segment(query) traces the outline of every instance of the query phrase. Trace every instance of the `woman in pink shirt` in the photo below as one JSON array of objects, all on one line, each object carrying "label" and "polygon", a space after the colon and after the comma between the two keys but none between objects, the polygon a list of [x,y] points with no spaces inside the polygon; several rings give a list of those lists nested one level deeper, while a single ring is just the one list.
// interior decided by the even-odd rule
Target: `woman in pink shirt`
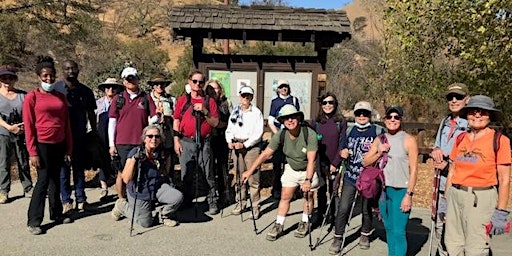
[{"label": "woman in pink shirt", "polygon": [[25,128],[26,143],[29,156],[30,165],[37,168],[37,180],[29,206],[27,228],[31,234],[36,235],[43,233],[41,226],[44,217],[45,199],[48,192],[50,219],[58,223],[70,223],[71,219],[67,216],[62,214],[62,205],[60,197],[60,169],[65,160],[69,163],[71,155],[72,144],[67,102],[64,95],[54,90],[56,71],[53,59],[49,57],[39,57],[38,63],[35,70],[40,80],[40,85],[34,90],[28,93],[23,104],[23,120]]}]

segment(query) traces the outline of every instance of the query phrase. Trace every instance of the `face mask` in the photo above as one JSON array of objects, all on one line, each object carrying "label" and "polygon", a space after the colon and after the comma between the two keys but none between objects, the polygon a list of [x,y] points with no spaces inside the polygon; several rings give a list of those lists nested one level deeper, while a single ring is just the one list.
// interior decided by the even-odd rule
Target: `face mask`
[{"label": "face mask", "polygon": [[358,128],[360,129],[364,129],[370,127],[371,125],[371,123],[369,122],[365,124],[360,124],[356,122],[354,125]]},{"label": "face mask", "polygon": [[41,86],[43,90],[47,92],[51,92],[54,88],[55,84],[51,84],[43,82],[41,82]]}]

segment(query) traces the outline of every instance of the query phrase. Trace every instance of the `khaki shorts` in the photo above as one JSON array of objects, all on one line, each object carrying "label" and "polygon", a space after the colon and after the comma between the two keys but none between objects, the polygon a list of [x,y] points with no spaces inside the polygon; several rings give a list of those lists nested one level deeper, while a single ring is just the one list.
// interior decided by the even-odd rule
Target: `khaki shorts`
[{"label": "khaki shorts", "polygon": [[[291,168],[289,164],[285,164],[284,170],[283,174],[281,178],[282,187],[296,187],[301,185],[305,181],[306,177],[306,171],[296,171]],[[311,184],[311,191],[314,191],[318,189],[319,180],[316,172],[315,172],[312,179]]]}]

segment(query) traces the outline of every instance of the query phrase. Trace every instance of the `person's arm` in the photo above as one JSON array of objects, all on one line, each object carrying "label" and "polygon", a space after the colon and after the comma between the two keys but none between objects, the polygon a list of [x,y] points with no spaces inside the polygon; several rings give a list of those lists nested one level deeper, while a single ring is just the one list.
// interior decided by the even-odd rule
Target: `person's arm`
[{"label": "person's arm", "polygon": [[0,126],[1,126],[11,133],[18,135],[22,130],[19,124],[10,125],[1,118],[0,119]]},{"label": "person's arm", "polygon": [[365,155],[364,153],[362,164],[364,167],[369,166],[373,164],[381,157],[384,152],[388,152],[389,151],[390,145],[387,143],[382,144],[380,140],[381,136],[377,136],[374,140],[370,149]]},{"label": "person's arm", "polygon": [[90,125],[91,128],[93,132],[96,132],[97,128],[97,122],[96,115],[95,111],[97,108],[96,100],[95,100],[93,92],[89,89],[86,96],[87,111],[87,115]]},{"label": "person's arm", "polygon": [[271,148],[267,146],[265,149],[255,160],[249,169],[243,173],[242,174],[241,178],[243,183],[247,182],[246,181],[261,164],[272,156],[274,152]]},{"label": "person's arm", "polygon": [[441,149],[441,140],[442,140],[441,136],[442,132],[442,128],[444,127],[444,123],[446,120],[446,118],[444,118],[440,124],[438,129],[435,142],[434,147],[430,155],[433,158],[434,162],[438,163],[438,164],[442,162],[444,158],[444,155]]},{"label": "person's arm", "polygon": [[134,156],[127,159],[123,170],[121,176],[124,183],[127,184],[134,179],[133,178],[135,172],[135,168],[137,161]]},{"label": "person's arm", "polygon": [[496,209],[506,210],[507,208],[508,201],[509,197],[510,179],[511,169],[510,171],[511,166],[509,165],[497,165],[497,170],[499,186],[498,191],[498,199]]},{"label": "person's arm", "polygon": [[311,189],[312,178],[313,178],[315,170],[315,163],[316,155],[317,151],[308,151],[307,154],[307,159],[306,174],[306,178],[305,182],[301,185],[302,189],[302,191],[307,192]]},{"label": "person's arm", "polygon": [[209,106],[210,110],[209,111],[206,107],[202,108],[201,112],[202,112],[206,120],[210,126],[215,127],[219,124],[219,114],[216,102],[215,101],[213,98],[210,98]]},{"label": "person's arm", "polygon": [[279,129],[274,125],[275,117],[273,116],[269,116],[267,120],[267,123],[269,127],[273,134],[274,134],[278,133]]},{"label": "person's arm", "polygon": [[35,98],[34,96],[35,92],[30,92],[26,97],[23,103],[23,107],[22,116],[24,124],[25,129],[25,133],[26,145],[29,156],[38,156],[37,152],[36,141],[36,136],[37,134],[35,124]]},{"label": "person's arm", "polygon": [[404,146],[406,150],[408,155],[409,165],[409,179],[407,188],[407,192],[403,199],[401,203],[401,208],[403,212],[409,212],[412,206],[412,194],[413,194],[417,179],[418,155],[418,147],[416,139],[412,135],[407,134],[405,139]]},{"label": "person's arm", "polygon": [[455,170],[455,164],[450,164],[449,167],[449,169],[446,181],[445,190],[444,195],[441,195],[445,198],[447,198],[448,192],[452,185],[452,178],[454,174]]}]

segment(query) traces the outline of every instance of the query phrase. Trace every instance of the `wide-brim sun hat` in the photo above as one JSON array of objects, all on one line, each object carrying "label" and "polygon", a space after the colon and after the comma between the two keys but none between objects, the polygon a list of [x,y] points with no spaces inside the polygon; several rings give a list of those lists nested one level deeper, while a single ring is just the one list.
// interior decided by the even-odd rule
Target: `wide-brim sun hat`
[{"label": "wide-brim sun hat", "polygon": [[277,118],[280,123],[284,123],[284,122],[288,117],[292,116],[299,115],[300,119],[299,121],[300,121],[304,120],[304,116],[303,112],[297,110],[295,106],[291,104],[285,104],[280,110]]},{"label": "wide-brim sun hat", "polygon": [[483,95],[474,95],[476,96],[471,96],[469,100],[467,105],[460,111],[460,116],[463,118],[467,118],[468,111],[471,109],[480,109],[488,111],[490,114],[491,121],[497,121],[501,120],[503,116],[501,111],[495,108],[495,105],[493,99],[487,96]]},{"label": "wide-brim sun hat", "polygon": [[104,91],[106,87],[110,87],[111,86],[117,90],[118,92],[122,90],[123,89],[123,85],[118,82],[117,79],[113,78],[107,78],[104,82],[98,85],[98,89],[102,91]]}]

